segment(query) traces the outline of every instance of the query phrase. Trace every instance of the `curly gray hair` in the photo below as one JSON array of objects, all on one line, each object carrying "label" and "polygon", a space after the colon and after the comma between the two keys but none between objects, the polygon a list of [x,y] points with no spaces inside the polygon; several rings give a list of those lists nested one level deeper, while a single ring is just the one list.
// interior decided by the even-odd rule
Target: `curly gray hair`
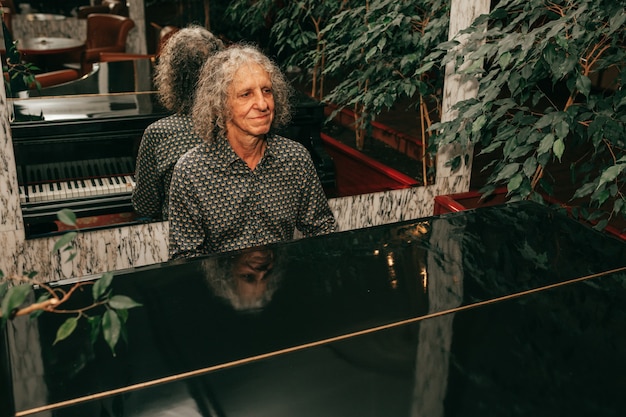
[{"label": "curly gray hair", "polygon": [[219,52],[208,59],[203,68],[198,83],[198,87],[192,113],[194,124],[200,136],[210,142],[217,136],[226,134],[226,124],[232,117],[228,103],[231,85],[234,77],[239,68],[246,64],[255,63],[261,66],[270,76],[275,107],[272,128],[276,129],[285,125],[289,122],[291,113],[290,102],[291,87],[284,75],[275,63],[256,47],[249,45],[234,45]]},{"label": "curly gray hair", "polygon": [[223,42],[209,31],[199,25],[191,25],[177,31],[168,39],[159,55],[154,80],[162,104],[169,110],[181,114],[190,114],[192,110],[197,81],[203,65],[208,57],[224,48]]}]

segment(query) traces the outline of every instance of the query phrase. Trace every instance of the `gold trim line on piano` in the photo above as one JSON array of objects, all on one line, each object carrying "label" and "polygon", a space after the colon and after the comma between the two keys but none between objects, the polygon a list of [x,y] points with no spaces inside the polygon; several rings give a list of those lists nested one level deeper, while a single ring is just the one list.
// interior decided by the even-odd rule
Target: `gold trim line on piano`
[{"label": "gold trim line on piano", "polygon": [[433,318],[464,311],[482,306],[496,303],[580,282],[626,271],[626,265],[615,269],[602,272],[511,294],[459,307],[433,313],[343,335],[263,354],[179,374],[131,385],[121,388],[98,393],[22,411],[15,413],[15,417],[20,417],[69,406],[100,399],[162,384],[199,376],[209,373],[262,360],[323,345],[406,325]]}]

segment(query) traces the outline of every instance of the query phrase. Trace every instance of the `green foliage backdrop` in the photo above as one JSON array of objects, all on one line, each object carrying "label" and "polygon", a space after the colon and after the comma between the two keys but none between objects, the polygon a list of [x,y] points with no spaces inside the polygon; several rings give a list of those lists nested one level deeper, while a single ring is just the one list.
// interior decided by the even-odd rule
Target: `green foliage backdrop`
[{"label": "green foliage backdrop", "polygon": [[[576,201],[576,213],[587,219],[598,221],[598,227],[604,227],[611,218],[626,217],[625,191],[626,175],[626,92],[624,88],[626,73],[626,13],[623,2],[608,0],[500,0],[488,15],[480,17],[464,34],[470,40],[464,48],[455,48],[456,42],[445,42],[426,61],[453,62],[462,73],[478,81],[478,94],[476,98],[458,103],[455,108],[457,116],[445,123],[436,124],[433,128],[437,133],[436,144],[478,145],[482,153],[491,155],[489,184],[482,190],[489,194],[498,186],[505,185],[513,199],[542,199],[541,195],[553,195],[555,187],[574,187],[569,201]],[[548,173],[550,166],[563,163],[568,152],[581,158],[568,160],[572,184],[555,183]],[[591,82],[612,74],[610,85],[606,86]],[[464,162],[458,157],[451,162],[454,168]]]}]

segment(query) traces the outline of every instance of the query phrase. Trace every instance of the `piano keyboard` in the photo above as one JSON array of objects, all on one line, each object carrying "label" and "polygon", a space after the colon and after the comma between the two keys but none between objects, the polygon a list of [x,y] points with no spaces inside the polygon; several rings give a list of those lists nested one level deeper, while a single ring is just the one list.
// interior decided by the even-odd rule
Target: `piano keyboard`
[{"label": "piano keyboard", "polygon": [[135,186],[133,160],[129,157],[109,158],[48,164],[27,165],[24,169],[24,180],[20,186],[20,203],[32,203],[85,198],[89,197],[125,194],[131,194]]}]

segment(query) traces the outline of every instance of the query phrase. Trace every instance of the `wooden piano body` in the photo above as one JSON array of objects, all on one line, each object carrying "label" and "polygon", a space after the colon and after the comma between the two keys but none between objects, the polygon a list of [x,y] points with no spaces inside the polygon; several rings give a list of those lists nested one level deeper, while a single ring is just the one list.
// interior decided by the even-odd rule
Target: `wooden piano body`
[{"label": "wooden piano body", "polygon": [[[29,96],[10,100],[14,116],[11,126],[17,169],[21,203],[27,239],[63,232],[64,228],[56,219],[56,213],[62,208],[70,208],[77,214],[82,230],[131,224],[141,220],[134,214],[131,201],[137,152],[143,132],[149,124],[169,114],[160,104],[152,83],[154,63],[150,58],[95,64],[92,72],[78,80],[36,91],[23,92]],[[279,132],[304,144],[311,154],[323,185],[331,189],[336,181],[333,162],[322,147],[320,132],[324,118],[323,105],[297,95],[291,124]]]},{"label": "wooden piano body", "polygon": [[[113,292],[130,296],[144,305],[129,312],[124,342],[117,348],[115,358],[104,343],[89,344],[85,328],[53,346],[56,329],[65,317],[44,314],[34,321],[23,316],[7,324],[0,345],[0,417],[17,416],[286,416],[397,417],[516,416],[618,416],[625,408],[626,365],[624,325],[626,318],[626,243],[591,229],[559,213],[527,201],[453,213],[268,246],[274,257],[274,270],[252,303],[241,303],[243,294],[235,289],[232,267],[253,249],[117,272]],[[56,284],[64,289],[73,284],[69,281]]]}]

